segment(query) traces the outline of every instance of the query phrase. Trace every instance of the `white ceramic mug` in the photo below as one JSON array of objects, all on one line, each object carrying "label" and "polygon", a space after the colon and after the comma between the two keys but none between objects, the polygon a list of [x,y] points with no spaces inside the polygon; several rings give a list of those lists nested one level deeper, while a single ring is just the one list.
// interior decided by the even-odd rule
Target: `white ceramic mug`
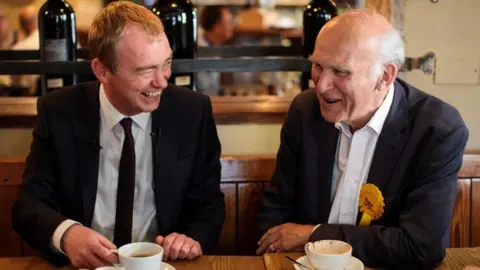
[{"label": "white ceramic mug", "polygon": [[120,263],[119,267],[123,267],[126,270],[162,270],[162,260],[164,251],[162,247],[154,243],[144,242],[137,242],[122,246],[118,250],[114,251],[118,254]]},{"label": "white ceramic mug", "polygon": [[322,240],[311,243],[311,241],[305,245],[305,252],[311,264],[315,269],[326,270],[342,270],[346,267],[349,262],[352,253],[352,249],[351,245],[345,242],[337,240]]}]

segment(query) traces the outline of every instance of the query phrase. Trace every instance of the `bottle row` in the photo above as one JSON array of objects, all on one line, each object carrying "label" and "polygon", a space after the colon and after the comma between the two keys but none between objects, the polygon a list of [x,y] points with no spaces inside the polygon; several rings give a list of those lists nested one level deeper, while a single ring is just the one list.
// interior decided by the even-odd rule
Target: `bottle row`
[{"label": "bottle row", "polygon": [[[77,44],[75,11],[66,0],[47,0],[40,9],[39,14],[40,52],[40,61],[75,61]],[[190,0],[157,0],[150,8],[153,13],[159,17],[164,25],[165,32],[172,48],[174,59],[192,59],[197,57],[197,12]],[[329,0],[313,0],[304,8],[303,25],[302,55],[306,58],[313,52],[316,36],[323,25],[337,14],[337,7]],[[67,85],[73,85],[78,81],[75,74],[68,75],[44,74],[42,78],[42,92],[46,93]],[[184,74],[173,74],[170,79],[170,83],[196,90],[195,76],[192,72]],[[304,72],[301,78],[301,89],[307,89],[311,83],[309,72]]]}]

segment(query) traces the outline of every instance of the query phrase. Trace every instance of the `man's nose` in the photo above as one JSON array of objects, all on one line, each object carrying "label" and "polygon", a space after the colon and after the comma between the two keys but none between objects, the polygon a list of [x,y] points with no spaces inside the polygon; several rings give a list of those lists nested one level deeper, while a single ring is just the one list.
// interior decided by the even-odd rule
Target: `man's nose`
[{"label": "man's nose", "polygon": [[318,73],[314,75],[316,75],[315,88],[317,92],[322,93],[323,93],[333,88],[333,74],[328,73],[330,72],[323,71]]},{"label": "man's nose", "polygon": [[166,76],[165,78],[164,72],[160,69],[155,73],[154,77],[152,81],[152,86],[156,87],[154,88],[159,88],[163,89],[167,87],[168,86],[168,82]]}]

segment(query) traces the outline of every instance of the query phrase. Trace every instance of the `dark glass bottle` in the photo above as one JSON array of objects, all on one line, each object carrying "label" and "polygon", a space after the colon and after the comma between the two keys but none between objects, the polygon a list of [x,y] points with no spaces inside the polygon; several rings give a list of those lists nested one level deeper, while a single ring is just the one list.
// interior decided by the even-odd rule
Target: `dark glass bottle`
[{"label": "dark glass bottle", "polygon": [[[316,38],[320,30],[329,20],[337,15],[337,10],[335,5],[329,0],[313,0],[305,7],[303,15],[303,29],[302,52],[302,57],[307,58],[312,54],[314,50]],[[301,90],[305,90],[309,88],[310,83],[311,79],[311,72],[303,72],[301,76]]]},{"label": "dark glass bottle", "polygon": [[[153,5],[151,9],[161,20],[164,26],[166,35],[168,39],[173,52],[173,59],[192,59],[196,58],[197,52],[197,15],[196,10],[193,5],[189,0],[158,0]],[[193,90],[196,90],[196,77],[194,73],[177,73],[171,75],[169,82],[178,86],[188,87]]]},{"label": "dark glass bottle", "polygon": [[[40,61],[76,61],[76,56],[77,39],[76,34],[76,20],[74,11],[70,4],[63,0],[47,0],[42,6],[39,11],[38,17],[39,27]],[[75,84],[77,81],[75,74],[43,74],[41,77],[43,93],[49,92],[57,88]]]}]

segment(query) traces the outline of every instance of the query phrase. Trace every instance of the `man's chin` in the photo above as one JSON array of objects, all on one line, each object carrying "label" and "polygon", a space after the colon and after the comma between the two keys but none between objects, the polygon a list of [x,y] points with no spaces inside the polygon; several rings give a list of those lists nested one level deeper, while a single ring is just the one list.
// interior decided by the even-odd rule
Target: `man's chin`
[{"label": "man's chin", "polygon": [[156,106],[145,106],[141,107],[141,111],[144,113],[150,113],[156,110],[156,108],[157,110],[159,106],[158,105]]},{"label": "man's chin", "polygon": [[336,113],[320,111],[322,116],[327,122],[335,124],[334,123],[341,121],[341,118]]}]

